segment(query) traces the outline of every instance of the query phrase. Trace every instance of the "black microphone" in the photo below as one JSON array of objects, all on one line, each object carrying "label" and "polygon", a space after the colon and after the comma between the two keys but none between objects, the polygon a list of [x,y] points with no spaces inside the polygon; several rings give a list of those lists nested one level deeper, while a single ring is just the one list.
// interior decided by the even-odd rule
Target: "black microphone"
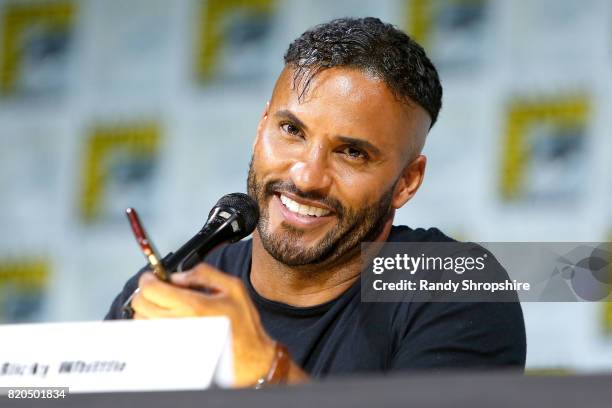
[{"label": "black microphone", "polygon": [[[165,270],[169,273],[186,270],[203,260],[207,253],[217,246],[226,243],[236,242],[252,233],[256,226],[259,218],[259,209],[257,203],[248,195],[241,193],[232,193],[222,197],[211,210],[207,221],[199,232],[176,251],[168,254],[161,261]],[[133,311],[130,304],[137,291],[135,291],[122,306],[123,318],[133,318]]]},{"label": "black microphone", "polygon": [[257,203],[248,195],[241,193],[232,193],[222,197],[210,211],[207,222],[199,232],[176,251],[165,256],[161,261],[168,273],[189,269],[202,260],[210,250],[221,244],[235,242],[247,236],[253,232],[259,218],[259,209]]}]

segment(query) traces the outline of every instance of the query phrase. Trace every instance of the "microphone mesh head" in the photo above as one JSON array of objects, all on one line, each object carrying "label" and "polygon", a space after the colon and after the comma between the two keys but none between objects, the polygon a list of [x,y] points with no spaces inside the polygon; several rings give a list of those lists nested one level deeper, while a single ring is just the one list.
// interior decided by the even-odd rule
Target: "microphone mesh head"
[{"label": "microphone mesh head", "polygon": [[244,229],[244,237],[252,233],[256,226],[259,218],[259,210],[258,205],[255,200],[248,195],[243,193],[231,193],[220,198],[214,208],[219,207],[229,207],[239,213],[242,225]]}]

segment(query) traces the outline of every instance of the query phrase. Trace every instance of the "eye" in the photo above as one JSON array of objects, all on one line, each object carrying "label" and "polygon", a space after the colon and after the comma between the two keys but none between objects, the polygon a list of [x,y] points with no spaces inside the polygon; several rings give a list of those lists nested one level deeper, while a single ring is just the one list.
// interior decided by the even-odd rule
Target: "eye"
[{"label": "eye", "polygon": [[357,148],[350,146],[349,146],[342,148],[341,153],[345,154],[347,157],[353,160],[366,160],[369,158],[368,157],[367,153]]},{"label": "eye", "polygon": [[280,126],[283,132],[284,132],[291,135],[297,136],[301,136],[301,131],[298,127],[291,123],[282,123]]}]

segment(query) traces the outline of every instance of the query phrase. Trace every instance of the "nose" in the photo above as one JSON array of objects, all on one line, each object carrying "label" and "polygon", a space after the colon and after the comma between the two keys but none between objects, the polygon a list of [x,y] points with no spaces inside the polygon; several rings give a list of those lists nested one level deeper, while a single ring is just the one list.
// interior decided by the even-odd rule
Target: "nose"
[{"label": "nose", "polygon": [[313,146],[312,148],[305,151],[302,157],[293,164],[290,170],[290,176],[294,184],[300,191],[307,192],[317,192],[323,195],[328,194],[332,179],[329,173],[329,167],[323,146]]}]

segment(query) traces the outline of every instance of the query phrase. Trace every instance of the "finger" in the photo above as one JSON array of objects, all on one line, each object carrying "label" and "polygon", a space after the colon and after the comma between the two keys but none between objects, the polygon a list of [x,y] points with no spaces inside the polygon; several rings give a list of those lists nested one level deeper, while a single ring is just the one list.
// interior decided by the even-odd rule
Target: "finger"
[{"label": "finger", "polygon": [[148,300],[142,295],[139,293],[132,299],[131,306],[134,312],[146,318],[168,318],[177,317],[178,309],[170,309],[164,308]]},{"label": "finger", "polygon": [[133,318],[135,320],[148,320],[147,318],[140,314],[136,313],[134,313]]},{"label": "finger", "polygon": [[177,285],[185,287],[202,287],[222,292],[226,292],[233,291],[242,282],[237,278],[227,274],[205,263],[200,263],[194,267],[194,268],[183,273],[176,273],[171,276],[171,282]]},{"label": "finger", "polygon": [[178,287],[155,278],[152,274],[148,273],[142,275],[139,282],[141,290],[137,296],[141,296],[148,301],[154,304],[159,308],[172,310],[174,317],[199,316],[210,316],[227,315],[230,308],[228,296],[212,296],[208,294],[204,294],[196,290]]},{"label": "finger", "polygon": [[140,291],[138,295],[143,297],[150,302],[155,304],[159,307],[167,309],[177,309],[182,312],[186,309],[192,308],[195,301],[193,298],[199,294],[194,291],[178,287],[166,282],[162,281],[149,272],[142,274],[139,280],[139,285]]}]

